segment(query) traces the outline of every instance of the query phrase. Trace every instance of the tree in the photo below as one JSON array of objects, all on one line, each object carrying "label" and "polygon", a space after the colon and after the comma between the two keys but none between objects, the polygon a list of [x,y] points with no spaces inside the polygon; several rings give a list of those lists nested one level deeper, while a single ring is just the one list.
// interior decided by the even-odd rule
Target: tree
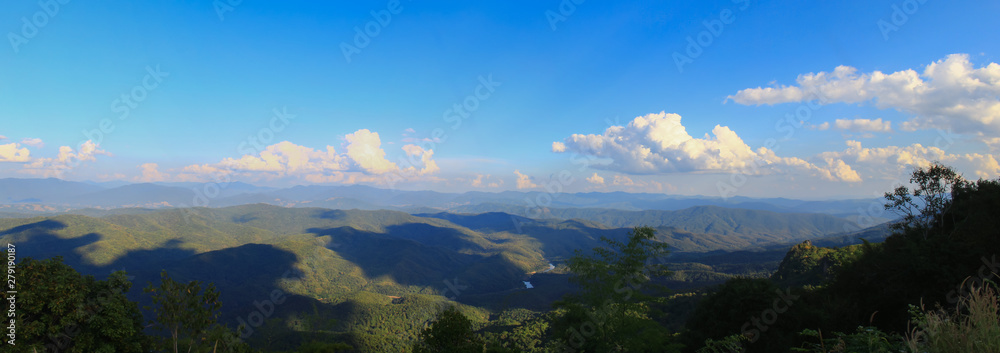
[{"label": "tree", "polygon": [[123,271],[113,272],[106,280],[95,280],[93,276],[84,276],[62,262],[61,256],[45,260],[23,259],[18,266],[21,275],[17,278],[19,287],[24,289],[18,293],[17,306],[19,316],[18,343],[27,343],[11,347],[11,352],[37,352],[54,351],[72,353],[133,352],[137,353],[147,351],[148,341],[142,332],[142,317],[137,305],[126,298],[125,293],[132,287]]},{"label": "tree", "polygon": [[893,224],[892,228],[903,231],[920,230],[926,238],[929,230],[933,226],[944,226],[945,215],[952,206],[952,192],[966,186],[967,182],[951,168],[935,162],[930,167],[916,169],[911,175],[910,182],[917,185],[912,191],[907,187],[902,185],[890,192],[886,192],[884,196],[887,201],[884,205],[885,209],[894,211],[901,216],[901,221]]},{"label": "tree", "polygon": [[183,346],[185,352],[218,352],[221,345],[224,351],[245,351],[249,348],[237,340],[234,333],[217,323],[220,308],[219,293],[211,283],[205,287],[203,292],[200,281],[191,281],[185,284],[179,283],[170,278],[166,271],[161,271],[161,284],[155,288],[150,282],[144,291],[151,294],[154,306],[145,308],[153,311],[155,318],[150,324],[156,328],[169,334],[169,339],[161,344],[161,349],[171,350],[175,353],[180,353]]},{"label": "tree", "polygon": [[582,287],[577,295],[570,295],[556,304],[559,309],[553,327],[556,349],[570,348],[588,352],[613,352],[624,351],[635,352],[652,351],[661,352],[676,349],[668,341],[669,335],[664,328],[650,317],[650,305],[658,298],[645,294],[643,290],[660,286],[650,285],[651,279],[671,274],[662,263],[649,263],[654,259],[660,260],[668,254],[668,245],[655,240],[655,229],[648,227],[636,227],[629,234],[628,239],[624,242],[602,237],[607,246],[593,249],[594,256],[586,256],[579,250],[566,262],[573,274],[572,281]]},{"label": "tree", "polygon": [[436,321],[422,331],[418,342],[413,345],[413,353],[436,353],[440,352],[457,353],[480,353],[484,351],[484,344],[473,332],[472,322],[459,311],[456,307],[452,306],[442,312]]},{"label": "tree", "polygon": [[733,351],[745,352],[771,352],[782,351],[794,341],[796,332],[802,323],[798,315],[807,310],[799,297],[804,293],[789,288],[781,289],[770,280],[765,278],[744,278],[738,277],[729,280],[716,288],[697,304],[696,308],[687,322],[684,342],[690,347],[705,346],[699,351],[708,352],[719,351],[726,347],[739,347]]}]

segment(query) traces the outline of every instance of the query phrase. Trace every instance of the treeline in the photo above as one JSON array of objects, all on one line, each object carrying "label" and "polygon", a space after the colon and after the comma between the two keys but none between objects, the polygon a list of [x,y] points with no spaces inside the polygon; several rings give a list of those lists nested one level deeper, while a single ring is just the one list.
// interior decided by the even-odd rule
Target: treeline
[{"label": "treeline", "polygon": [[[886,193],[885,210],[899,214],[894,234],[881,243],[867,243],[837,248],[821,248],[806,242],[793,247],[770,278],[748,270],[753,275],[728,278],[707,267],[687,263],[672,274],[666,267],[667,244],[657,240],[656,228],[636,227],[624,238],[601,238],[603,245],[586,252],[577,251],[565,263],[578,290],[543,312],[515,308],[493,313],[418,293],[399,298],[363,292],[331,309],[291,318],[272,319],[262,328],[270,342],[252,347],[238,339],[237,330],[219,324],[219,295],[213,284],[175,282],[164,272],[158,285],[149,284],[144,290],[152,304],[142,309],[124,296],[132,285],[123,272],[116,272],[104,281],[81,275],[57,258],[42,261],[26,259],[21,262],[23,291],[18,301],[22,319],[15,352],[265,352],[408,351],[417,352],[698,352],[1000,352],[1000,315],[995,280],[1000,272],[1000,218],[1000,180],[967,181],[946,166],[936,164],[913,172],[911,188],[901,186]],[[696,279],[724,282],[710,290],[673,293],[660,285]],[[401,317],[422,324],[402,326],[395,322]]]},{"label": "treeline", "polygon": [[[628,244],[609,242],[607,247],[595,250],[595,257],[576,256],[568,262],[583,290],[561,302],[552,311],[518,319],[495,320],[482,329],[449,312],[423,332],[414,350],[418,352],[789,352],[882,352],[1000,352],[1000,307],[996,281],[1000,273],[1000,217],[1000,180],[966,181],[949,167],[935,164],[912,173],[913,189],[901,186],[885,194],[885,209],[901,216],[892,226],[896,232],[881,244],[867,243],[839,248],[820,248],[806,242],[790,249],[777,272],[768,278],[735,277],[705,294],[655,295],[644,285],[653,274],[636,266],[657,256],[656,244],[633,242],[651,229],[637,228]],[[684,304],[696,306],[682,328],[667,330],[666,325]]]}]

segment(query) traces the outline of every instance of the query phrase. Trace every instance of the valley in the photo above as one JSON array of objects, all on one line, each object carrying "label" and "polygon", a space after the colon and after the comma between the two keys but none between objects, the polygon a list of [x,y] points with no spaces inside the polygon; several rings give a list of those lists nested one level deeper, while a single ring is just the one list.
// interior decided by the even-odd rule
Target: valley
[{"label": "valley", "polygon": [[[656,241],[669,244],[670,256],[659,260],[675,273],[659,282],[680,293],[698,290],[737,277],[768,278],[791,245],[808,239],[820,244],[830,238],[842,245],[860,242],[842,231],[851,221],[824,213],[797,213],[723,207],[710,203],[676,210],[635,211],[609,208],[547,208],[544,218],[530,218],[502,212],[462,213],[420,207],[409,213],[397,210],[337,209],[267,204],[251,204],[213,208],[83,208],[55,212],[13,207],[0,220],[0,241],[18,244],[19,256],[40,259],[58,257],[78,271],[100,278],[123,269],[137,287],[156,280],[162,270],[179,280],[214,283],[221,293],[221,322],[240,328],[244,339],[258,347],[274,341],[286,342],[267,349],[289,349],[308,332],[336,338],[372,352],[402,349],[416,339],[419,329],[446,305],[456,305],[472,320],[484,326],[506,312],[525,310],[538,313],[550,310],[553,302],[576,290],[563,263],[577,251],[602,246],[601,238],[623,241],[634,226],[649,225],[656,229]],[[145,204],[170,203],[171,193],[133,194],[124,204],[92,201],[88,205],[124,206],[141,201]],[[247,320],[276,289],[285,299],[252,324]],[[593,195],[590,199],[641,199],[648,195]],[[868,230],[869,241],[879,241],[889,232]],[[388,192],[374,189],[362,198],[375,201]],[[128,297],[147,306],[149,300],[134,290]],[[305,325],[306,317],[323,317],[326,323]],[[115,188],[98,192],[103,197],[119,193]],[[477,195],[477,200],[494,200],[497,195]],[[479,209],[508,209],[487,204]],[[452,200],[470,195],[445,195]],[[687,314],[672,319],[679,325]],[[411,197],[402,192],[393,197]],[[78,186],[83,193],[92,188]]]}]

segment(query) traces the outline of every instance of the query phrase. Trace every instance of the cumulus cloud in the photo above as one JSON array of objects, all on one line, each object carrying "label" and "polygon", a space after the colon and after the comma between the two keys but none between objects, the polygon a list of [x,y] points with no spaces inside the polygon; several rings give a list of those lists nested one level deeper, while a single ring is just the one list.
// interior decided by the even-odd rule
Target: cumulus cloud
[{"label": "cumulus cloud", "polygon": [[19,143],[11,143],[9,144],[0,145],[0,162],[26,162],[30,160],[30,151],[26,148],[22,148]]},{"label": "cumulus cloud", "polygon": [[77,151],[68,146],[60,146],[58,156],[54,158],[39,158],[24,166],[22,172],[45,177],[56,177],[86,161],[95,161],[97,155],[112,155],[106,151],[99,148],[100,146],[89,140],[80,145]]},{"label": "cumulus cloud", "polygon": [[21,143],[26,145],[38,148],[44,147],[44,143],[42,139],[38,138],[25,138],[23,139],[22,139]]},{"label": "cumulus cloud", "polygon": [[891,121],[884,121],[880,118],[872,120],[870,119],[835,119],[834,127],[838,129],[854,132],[891,132]]},{"label": "cumulus cloud", "polygon": [[[413,174],[422,175],[433,174],[441,170],[433,158],[433,150],[427,150],[417,145],[409,144],[401,147],[409,158],[403,161],[403,165],[410,165],[400,171],[402,171],[408,174]],[[414,160],[413,157],[420,157],[420,164],[424,167],[418,169]]]},{"label": "cumulus cloud", "polygon": [[818,125],[810,125],[809,128],[816,130],[824,131],[829,129],[830,125],[829,122],[824,122]]},{"label": "cumulus cloud", "polygon": [[603,185],[605,181],[605,179],[596,173],[592,173],[594,174],[586,179],[587,182],[598,185]]},{"label": "cumulus cloud", "polygon": [[471,186],[479,188],[487,187],[490,188],[497,188],[503,185],[504,181],[500,178],[496,178],[488,174],[475,174],[476,176],[471,182]]},{"label": "cumulus cloud", "polygon": [[530,176],[520,173],[519,170],[515,170],[514,172],[517,177],[517,181],[516,185],[517,189],[527,189],[536,188],[539,186],[532,181]]},{"label": "cumulus cloud", "polygon": [[381,141],[377,132],[372,132],[366,129],[362,129],[350,134],[345,135],[345,139],[348,143],[347,148],[347,156],[368,173],[377,174],[381,174],[397,170],[397,165],[385,158],[385,152],[381,148]]},{"label": "cumulus cloud", "polygon": [[[733,131],[727,127],[718,125],[712,130],[713,137],[706,133],[704,138],[695,138],[689,135],[682,124],[680,115],[661,112],[637,117],[625,126],[610,126],[602,135],[588,134],[574,134],[564,140],[565,150],[599,157],[610,158],[611,162],[607,164],[591,164],[592,168],[605,169],[630,174],[651,174],[701,172],[724,173],[735,172],[759,174],[791,168],[819,171],[825,169],[795,157],[780,157],[766,147],[753,150]],[[819,173],[835,177],[838,173]]]},{"label": "cumulus cloud", "polygon": [[[609,184],[617,189],[633,192],[673,192],[677,190],[677,188],[668,183],[655,180],[650,180],[647,175],[646,180],[638,179],[644,176],[628,176],[619,174],[613,176]],[[602,185],[598,187],[605,187]],[[601,180],[603,183],[603,178]]]},{"label": "cumulus cloud", "polygon": [[[862,168],[874,177],[886,179],[895,178],[907,174],[915,168],[928,166],[936,161],[952,166],[962,172],[971,173],[976,178],[995,178],[1000,175],[1000,166],[993,155],[976,153],[962,154],[951,154],[940,148],[918,144],[907,146],[893,146],[870,148],[863,147],[861,141],[849,140],[845,142],[847,146],[845,150],[819,153],[818,158],[837,161],[835,170],[842,168]],[[849,174],[853,172],[844,171]]]},{"label": "cumulus cloud", "polygon": [[564,140],[562,151],[571,151],[601,157],[611,158],[613,162],[603,167],[624,172],[645,174],[669,172],[711,171],[721,172],[731,171],[748,165],[757,156],[735,133],[727,127],[717,125],[713,130],[714,138],[707,135],[702,139],[694,138],[688,134],[682,124],[680,115],[662,112],[637,117],[625,126],[610,126],[602,135],[588,134],[574,134]]},{"label": "cumulus cloud", "polygon": [[800,75],[796,80],[797,85],[789,86],[747,88],[727,97],[737,103],[746,105],[775,104],[792,102],[817,101],[822,104],[838,103],[859,104],[870,104],[880,109],[892,109],[914,115],[901,126],[906,131],[921,129],[950,129],[957,133],[973,135],[995,148],[1000,148],[1000,141],[994,137],[1000,134],[1000,64],[993,63],[977,68],[970,62],[968,54],[953,54],[924,67],[922,73],[909,69],[886,74],[880,71],[859,74],[856,68],[841,65],[830,72],[811,73]]},{"label": "cumulus cloud", "polygon": [[[689,135],[682,124],[680,115],[661,112],[635,118],[625,126],[610,126],[602,135],[588,134],[574,134],[565,140],[566,150],[598,157],[610,158],[612,162],[605,164],[589,164],[592,168],[610,170],[628,174],[713,173],[739,173],[749,175],[761,175],[805,171],[829,181],[858,182],[861,178],[835,158],[825,159],[815,159],[815,163],[796,157],[781,157],[766,146],[753,150],[733,131],[727,127],[717,125],[712,131],[713,137],[706,133],[703,138],[695,138]],[[619,178],[617,185],[628,186],[628,180]]]},{"label": "cumulus cloud", "polygon": [[283,141],[267,147],[257,155],[244,155],[237,159],[227,158],[221,161],[218,166],[186,167],[191,172],[217,172],[220,167],[240,171],[263,172],[272,172],[282,176],[292,174],[301,174],[313,172],[321,172],[327,170],[342,170],[347,169],[347,160],[344,156],[337,154],[333,146],[327,146],[325,151],[298,145],[287,141]]},{"label": "cumulus cloud", "polygon": [[141,175],[134,178],[134,180],[144,182],[156,182],[165,181],[169,179],[169,175],[159,171],[158,168],[158,164],[154,163],[146,163],[139,166],[141,170]]},{"label": "cumulus cloud", "polygon": [[563,142],[559,142],[557,141],[552,143],[552,149],[551,147],[552,152],[560,153],[566,151],[566,146]]},{"label": "cumulus cloud", "polygon": [[344,152],[339,152],[334,146],[327,146],[323,149],[316,149],[284,141],[268,146],[258,153],[245,155],[235,158],[226,158],[218,163],[186,166],[177,172],[174,179],[188,181],[205,180],[209,175],[214,177],[238,175],[255,180],[271,180],[287,177],[299,178],[312,183],[351,183],[385,181],[387,176],[397,180],[413,178],[422,178],[426,180],[435,180],[430,175],[440,172],[440,168],[434,158],[434,150],[411,144],[402,146],[403,156],[399,156],[398,163],[394,163],[386,159],[386,153],[381,147],[381,142],[378,133],[363,129],[345,136]]},{"label": "cumulus cloud", "polygon": [[632,180],[632,179],[627,176],[623,175],[615,175],[612,184],[618,186],[633,186],[637,184]]}]

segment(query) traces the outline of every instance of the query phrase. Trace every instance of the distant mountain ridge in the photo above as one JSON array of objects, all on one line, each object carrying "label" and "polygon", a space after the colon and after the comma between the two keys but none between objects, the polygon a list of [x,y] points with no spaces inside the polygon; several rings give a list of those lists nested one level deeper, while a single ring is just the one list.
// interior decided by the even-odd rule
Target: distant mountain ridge
[{"label": "distant mountain ridge", "polygon": [[[326,185],[314,185],[277,188],[262,187],[240,182],[225,184],[197,183],[144,183],[123,185],[119,182],[77,182],[54,179],[8,179],[0,179],[0,212],[46,212],[12,205],[41,205],[55,208],[56,212],[85,208],[111,209],[125,207],[168,208],[200,206],[223,207],[260,203],[292,207],[318,207],[344,209],[386,209],[417,213],[447,212],[470,213],[503,212],[523,216],[534,216],[539,211],[524,200],[537,196],[538,192],[522,191],[445,193],[432,191],[411,191],[384,189],[361,185],[330,186]],[[542,211],[553,209],[606,209],[630,211],[644,211],[648,210],[675,211],[697,206],[713,206],[790,213],[822,213],[846,217],[878,200],[870,199],[815,201],[769,198],[683,196],[660,194],[616,192],[559,193]],[[560,211],[567,214],[580,211]],[[580,218],[572,217],[554,216],[558,218]]]}]

